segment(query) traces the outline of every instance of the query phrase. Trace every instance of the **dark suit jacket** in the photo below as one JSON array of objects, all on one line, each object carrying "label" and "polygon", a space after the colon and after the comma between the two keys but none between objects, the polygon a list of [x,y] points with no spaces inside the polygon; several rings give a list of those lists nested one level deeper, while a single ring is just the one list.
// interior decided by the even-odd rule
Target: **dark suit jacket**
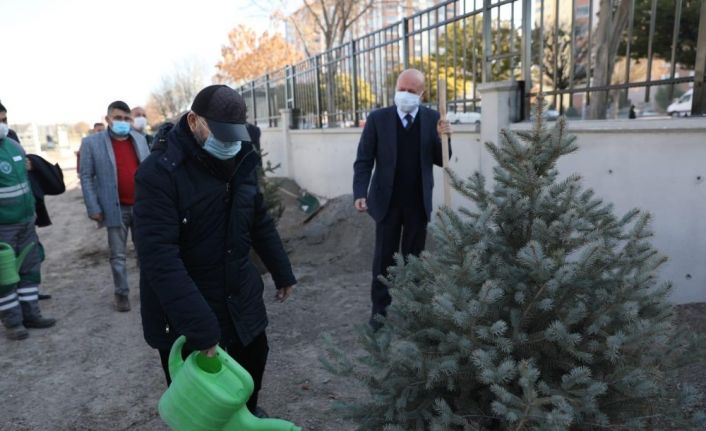
[{"label": "dark suit jacket", "polygon": [[[366,121],[359,144],[354,168],[353,189],[354,199],[367,198],[368,212],[376,222],[381,222],[387,213],[392,195],[395,191],[393,189],[397,159],[397,123],[399,119],[396,106],[391,106],[371,112]],[[441,140],[437,132],[437,123],[441,115],[436,111],[420,106],[415,122],[420,120],[422,188],[424,208],[429,221],[432,209],[432,191],[434,183],[432,170],[434,164],[442,166],[442,151]]]}]

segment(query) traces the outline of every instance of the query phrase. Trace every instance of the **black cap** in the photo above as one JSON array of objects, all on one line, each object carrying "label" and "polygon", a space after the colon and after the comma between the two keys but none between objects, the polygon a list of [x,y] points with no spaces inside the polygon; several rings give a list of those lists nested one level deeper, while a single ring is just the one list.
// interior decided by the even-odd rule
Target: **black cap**
[{"label": "black cap", "polygon": [[225,85],[211,85],[201,90],[196,96],[191,107],[192,111],[205,119],[212,134],[219,140],[224,142],[245,141],[249,142],[251,139],[246,128],[247,108],[244,100],[241,95],[231,88]]}]

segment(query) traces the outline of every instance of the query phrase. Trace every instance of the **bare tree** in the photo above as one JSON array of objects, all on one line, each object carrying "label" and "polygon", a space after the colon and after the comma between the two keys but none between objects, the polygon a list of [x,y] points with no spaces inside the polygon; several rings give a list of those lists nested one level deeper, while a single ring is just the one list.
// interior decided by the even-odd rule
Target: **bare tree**
[{"label": "bare tree", "polygon": [[379,0],[304,0],[302,7],[293,13],[285,13],[285,1],[281,1],[275,8],[272,14],[273,19],[291,24],[302,43],[307,57],[317,54],[311,46],[313,40],[320,36],[323,41],[323,50],[327,51],[337,45],[343,44],[350,33],[351,27],[377,3],[382,3]]},{"label": "bare tree", "polygon": [[304,6],[314,20],[323,35],[325,47],[327,51],[334,47],[334,45],[343,43],[352,25],[361,18],[364,14],[370,10],[375,2],[374,0],[304,0]]},{"label": "bare tree", "polygon": [[[599,18],[594,45],[596,47],[592,86],[605,86],[610,85],[618,49],[628,22],[630,4],[630,0],[601,0],[599,14]],[[598,91],[593,93],[590,105],[590,119],[606,119],[608,95],[608,91]]]},{"label": "bare tree", "polygon": [[177,64],[172,72],[162,76],[160,85],[151,93],[147,106],[147,110],[157,114],[158,119],[163,120],[173,118],[183,111],[188,110],[195,96],[203,87],[207,83],[206,72],[204,66],[194,59],[189,59]]}]

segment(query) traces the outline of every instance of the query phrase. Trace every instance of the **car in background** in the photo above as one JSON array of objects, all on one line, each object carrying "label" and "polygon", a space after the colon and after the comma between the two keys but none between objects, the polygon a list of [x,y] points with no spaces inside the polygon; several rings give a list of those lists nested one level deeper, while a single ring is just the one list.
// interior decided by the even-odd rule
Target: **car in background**
[{"label": "car in background", "polygon": [[689,89],[688,91],[681,96],[668,106],[667,111],[668,115],[675,117],[682,116],[686,116],[690,115],[692,106],[692,101],[693,89]]},{"label": "car in background", "polygon": [[[542,113],[542,118],[547,121],[556,121],[560,117],[560,113],[556,109],[546,108],[545,108]],[[534,121],[535,115],[535,108],[533,107],[531,112],[529,118],[530,121]]]},{"label": "car in background", "polygon": [[478,112],[447,112],[447,121],[451,124],[480,124],[481,120],[481,114]]},{"label": "car in background", "polygon": [[644,118],[659,117],[664,115],[665,114],[655,111],[653,107],[649,106],[645,106],[637,111],[637,117],[640,118]]},{"label": "car in background", "polygon": [[555,121],[559,118],[560,114],[558,110],[552,109],[547,109],[543,111],[543,118],[546,120],[551,121]]}]

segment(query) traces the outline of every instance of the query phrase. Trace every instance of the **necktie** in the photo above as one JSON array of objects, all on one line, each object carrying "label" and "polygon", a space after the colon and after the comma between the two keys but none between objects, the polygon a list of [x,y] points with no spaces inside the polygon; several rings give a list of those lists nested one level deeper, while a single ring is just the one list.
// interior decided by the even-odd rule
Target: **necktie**
[{"label": "necktie", "polygon": [[404,117],[405,121],[405,130],[409,130],[411,128],[413,121],[413,116],[412,118],[411,114],[408,114]]}]

